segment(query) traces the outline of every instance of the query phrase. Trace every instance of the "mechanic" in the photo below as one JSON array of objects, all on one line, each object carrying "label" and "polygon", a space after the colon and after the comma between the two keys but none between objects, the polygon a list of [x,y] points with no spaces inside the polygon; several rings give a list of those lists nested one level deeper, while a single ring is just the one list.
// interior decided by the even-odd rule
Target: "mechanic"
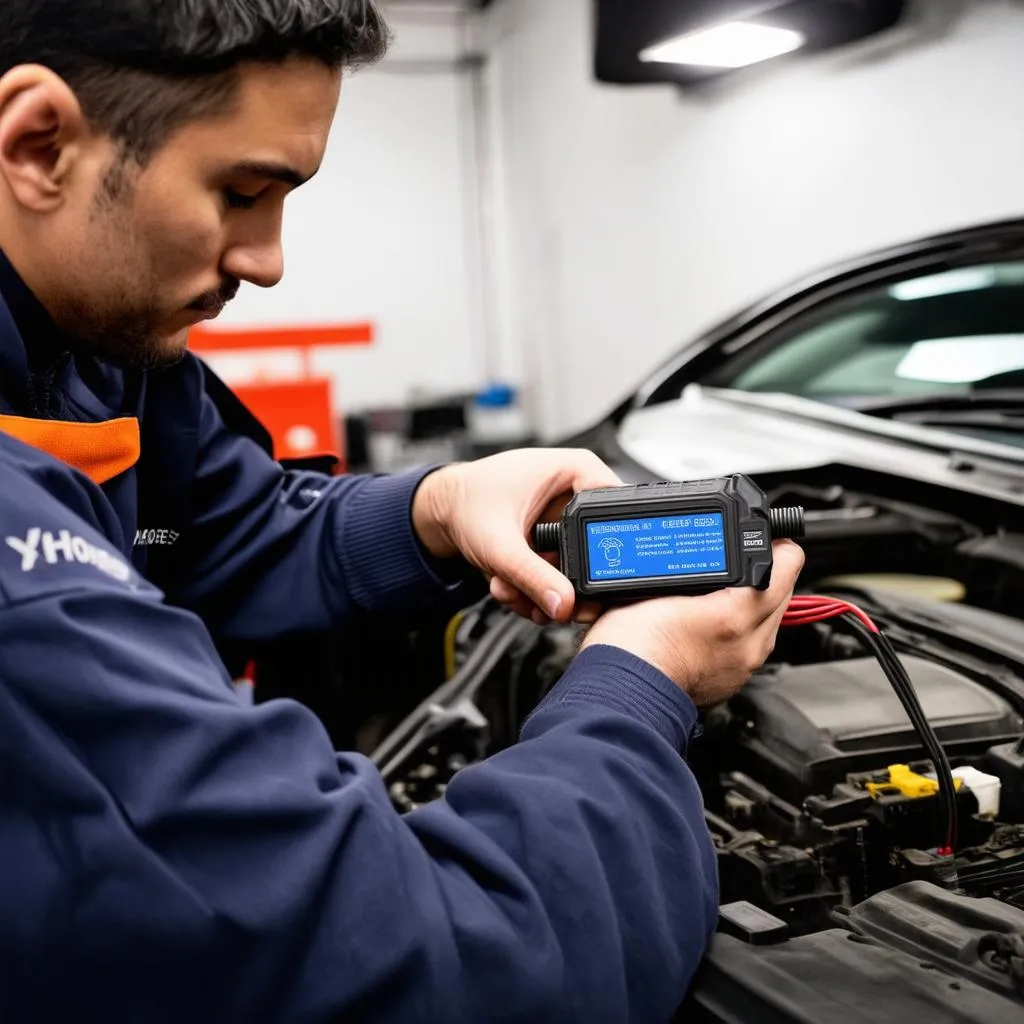
[{"label": "mechanic", "polygon": [[534,450],[394,477],[332,477],[288,472],[229,425],[217,382],[185,348],[190,327],[221,310],[243,281],[267,288],[282,278],[281,227],[285,197],[319,168],[346,70],[379,58],[389,36],[371,0],[18,0],[0,7],[0,777],[0,1018],[4,1021],[379,1021],[665,1021],[681,999],[716,923],[717,870],[696,784],[684,761],[700,706],[730,697],[767,656],[803,560],[799,548],[780,544],[772,589],[650,602],[597,616],[571,669],[525,724],[520,744],[456,776],[445,799],[402,818],[368,760],[334,751],[316,716],[289,700],[249,708],[238,702],[214,644],[327,628],[358,609],[384,613],[470,602],[477,589],[540,621],[585,618],[566,579],[526,544],[530,526],[578,489],[617,484],[615,475],[588,452]]}]

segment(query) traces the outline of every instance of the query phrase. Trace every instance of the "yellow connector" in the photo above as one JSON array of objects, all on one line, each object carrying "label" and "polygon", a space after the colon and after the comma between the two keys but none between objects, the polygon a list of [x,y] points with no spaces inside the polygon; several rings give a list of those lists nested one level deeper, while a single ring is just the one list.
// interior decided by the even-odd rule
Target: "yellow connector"
[{"label": "yellow connector", "polygon": [[450,680],[455,674],[458,668],[457,659],[457,640],[458,630],[464,618],[464,613],[459,611],[449,622],[446,629],[444,639],[444,648],[446,680]]},{"label": "yellow connector", "polygon": [[[893,789],[897,790],[905,796],[914,799],[933,796],[938,793],[939,787],[938,782],[913,771],[906,765],[892,765],[887,768],[889,775],[889,783],[867,783],[866,788],[872,796],[877,796]],[[961,788],[962,780],[955,778],[954,783],[957,790]]]}]

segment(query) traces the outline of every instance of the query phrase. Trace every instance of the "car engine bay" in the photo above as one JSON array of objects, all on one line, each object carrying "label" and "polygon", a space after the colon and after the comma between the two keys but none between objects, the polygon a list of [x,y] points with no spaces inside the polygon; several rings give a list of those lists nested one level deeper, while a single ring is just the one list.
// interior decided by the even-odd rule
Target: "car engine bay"
[{"label": "car engine bay", "polygon": [[[854,602],[881,626],[898,652],[961,785],[957,793],[960,828],[954,859],[939,855],[941,823],[930,762],[878,663],[837,620],[784,630],[768,663],[732,701],[706,711],[688,760],[704,794],[707,824],[718,853],[722,907],[720,928],[680,1019],[704,1021],[898,1021],[907,1013],[928,1011],[930,1024],[1024,1019],[1024,621],[1024,530],[1006,520],[1019,510],[973,495],[919,493],[920,503],[908,501],[899,484],[878,473],[869,492],[862,473],[855,485],[801,480],[760,481],[774,502],[807,508],[803,587]],[[575,655],[580,632],[573,626],[537,627],[487,600],[461,613],[443,629],[420,629],[409,662],[428,675],[439,668],[443,681],[423,700],[424,686],[402,715],[380,703],[353,738],[377,764],[400,813],[441,798],[455,773],[515,742],[523,720],[558,680]]]}]

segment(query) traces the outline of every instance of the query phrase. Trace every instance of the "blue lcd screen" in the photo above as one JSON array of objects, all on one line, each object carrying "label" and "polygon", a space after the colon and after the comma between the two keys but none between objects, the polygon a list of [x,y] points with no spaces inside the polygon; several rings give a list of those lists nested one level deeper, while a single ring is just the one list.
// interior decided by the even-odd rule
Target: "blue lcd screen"
[{"label": "blue lcd screen", "polygon": [[630,579],[643,579],[727,573],[727,559],[723,514],[710,512],[682,517],[663,518],[659,517],[587,523],[586,529],[589,560],[589,581],[593,583]]}]

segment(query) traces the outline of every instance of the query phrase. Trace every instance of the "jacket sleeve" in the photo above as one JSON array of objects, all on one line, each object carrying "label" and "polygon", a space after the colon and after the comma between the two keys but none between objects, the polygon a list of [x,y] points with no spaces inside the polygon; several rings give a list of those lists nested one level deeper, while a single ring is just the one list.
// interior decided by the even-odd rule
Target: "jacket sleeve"
[{"label": "jacket sleeve", "polygon": [[717,899],[715,862],[695,781],[681,756],[696,713],[669,681],[638,659],[605,647],[586,651],[526,724],[520,744],[456,775],[443,799],[403,818],[393,810],[379,774],[360,756],[335,754],[319,722],[304,708],[284,700],[253,709],[237,704],[203,626],[188,612],[169,608],[141,580],[105,577],[92,556],[58,577],[60,566],[40,563],[24,579],[33,582],[0,609],[0,833],[0,1020],[279,1021],[509,1022],[666,1021],[678,1005],[714,926]]},{"label": "jacket sleeve", "polygon": [[415,491],[429,470],[396,475],[329,476],[308,472],[286,472],[253,441],[228,430],[210,397],[202,397],[188,552],[188,570],[173,594],[174,601],[200,614],[217,635],[234,640],[264,639],[269,635],[328,629],[353,611],[402,611],[425,607],[441,600],[463,607],[484,593],[482,578],[460,559],[444,563],[428,558],[412,529],[411,510]]}]

